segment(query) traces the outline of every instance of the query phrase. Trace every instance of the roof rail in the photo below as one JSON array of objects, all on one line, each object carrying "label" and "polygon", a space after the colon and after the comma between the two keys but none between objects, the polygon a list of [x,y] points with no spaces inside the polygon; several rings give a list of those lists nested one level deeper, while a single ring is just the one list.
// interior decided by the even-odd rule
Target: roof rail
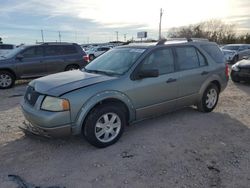
[{"label": "roof rail", "polygon": [[45,45],[58,44],[75,44],[75,43],[61,42],[43,42],[45,43],[41,43],[41,45]]},{"label": "roof rail", "polygon": [[156,45],[161,45],[166,44],[164,43],[168,40],[164,39],[160,39],[157,43]]},{"label": "roof rail", "polygon": [[205,38],[187,38],[188,43],[189,42],[202,41],[207,41],[208,43],[209,40]]}]

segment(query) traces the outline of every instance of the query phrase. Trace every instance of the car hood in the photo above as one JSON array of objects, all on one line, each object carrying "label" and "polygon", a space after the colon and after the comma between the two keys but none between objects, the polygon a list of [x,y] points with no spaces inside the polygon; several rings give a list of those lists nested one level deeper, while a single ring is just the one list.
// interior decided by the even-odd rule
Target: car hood
[{"label": "car hood", "polygon": [[53,96],[60,96],[70,91],[85,87],[92,85],[109,80],[115,79],[118,77],[113,77],[104,75],[88,73],[78,70],[74,70],[76,71],[70,71],[54,74],[37,79],[32,81],[29,85],[33,87],[37,92]]},{"label": "car hood", "polygon": [[246,60],[242,60],[237,63],[237,66],[241,68],[250,68],[250,60],[248,59]]}]

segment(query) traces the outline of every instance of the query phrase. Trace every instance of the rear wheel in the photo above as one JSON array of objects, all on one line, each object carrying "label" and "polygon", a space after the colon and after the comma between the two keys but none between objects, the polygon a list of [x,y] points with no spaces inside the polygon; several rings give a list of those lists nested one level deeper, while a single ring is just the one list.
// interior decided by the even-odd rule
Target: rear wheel
[{"label": "rear wheel", "polygon": [[68,65],[65,70],[66,71],[70,71],[79,69],[79,66],[77,65]]},{"label": "rear wheel", "polygon": [[93,145],[100,148],[106,147],[113,144],[118,141],[122,134],[124,130],[124,128],[126,124],[126,118],[123,108],[122,110],[122,106],[118,105],[104,104],[93,109],[88,116],[86,120],[83,132],[88,142]]},{"label": "rear wheel", "polygon": [[15,81],[15,78],[13,74],[8,71],[0,71],[0,89],[6,89],[10,88],[14,85]]},{"label": "rear wheel", "polygon": [[216,107],[219,97],[219,90],[217,86],[215,84],[211,83],[204,92],[201,100],[197,105],[198,110],[202,112],[210,112]]}]

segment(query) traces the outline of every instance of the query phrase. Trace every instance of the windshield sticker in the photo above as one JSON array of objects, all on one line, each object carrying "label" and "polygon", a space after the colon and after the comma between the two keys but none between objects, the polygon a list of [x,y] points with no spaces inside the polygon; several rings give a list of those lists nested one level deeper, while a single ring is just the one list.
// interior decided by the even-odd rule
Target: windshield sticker
[{"label": "windshield sticker", "polygon": [[142,53],[146,50],[144,49],[132,49],[128,52]]}]

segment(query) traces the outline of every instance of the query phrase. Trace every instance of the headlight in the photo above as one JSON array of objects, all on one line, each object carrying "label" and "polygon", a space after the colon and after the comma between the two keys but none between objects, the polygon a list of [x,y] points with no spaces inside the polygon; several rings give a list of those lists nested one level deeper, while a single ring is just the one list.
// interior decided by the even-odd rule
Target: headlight
[{"label": "headlight", "polygon": [[54,97],[46,96],[41,106],[41,109],[49,111],[59,112],[60,111],[68,111],[70,109],[70,105],[68,100],[64,99],[62,99]]},{"label": "headlight", "polygon": [[237,72],[240,70],[237,64],[236,64],[232,66],[232,70],[236,71]]}]

